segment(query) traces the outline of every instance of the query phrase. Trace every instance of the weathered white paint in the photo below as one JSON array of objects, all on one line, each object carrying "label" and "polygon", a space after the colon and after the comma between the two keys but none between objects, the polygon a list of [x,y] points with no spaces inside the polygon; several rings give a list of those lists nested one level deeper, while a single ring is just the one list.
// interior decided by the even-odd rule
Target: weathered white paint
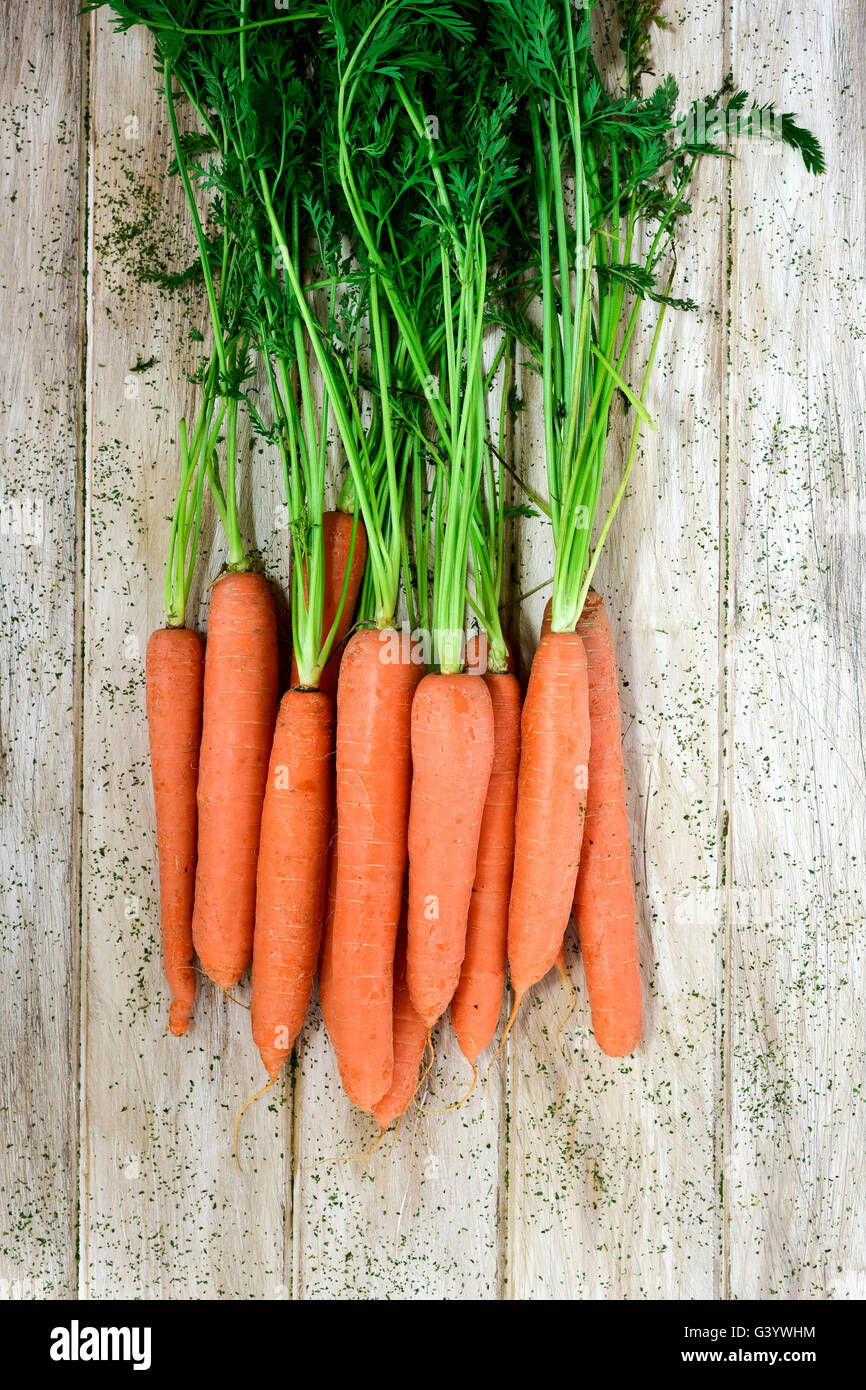
[{"label": "weathered white paint", "polygon": [[[657,69],[681,76],[684,98],[714,88],[732,63],[737,81],[797,112],[824,140],[830,172],[816,182],[781,148],[741,149],[737,164],[706,164],[698,178],[695,219],[679,257],[680,286],[703,306],[697,317],[669,316],[649,404],[660,430],[648,435],[598,576],[616,634],[647,1017],[646,1036],[633,1060],[604,1060],[590,1037],[580,958],[568,951],[577,1008],[556,1039],[567,993],[555,977],[527,999],[505,1054],[463,1108],[434,1115],[461,1095],[469,1074],[444,1024],[420,1104],[367,1161],[350,1163],[375,1137],[345,1099],[316,1006],[291,1075],[244,1115],[240,1175],[230,1153],[236,1108],[263,1081],[246,1014],[202,982],[191,1032],[180,1042],[165,1034],[143,695],[144,644],[159,615],[178,414],[192,409],[190,322],[203,323],[196,294],[167,301],[139,286],[118,257],[120,224],[143,221],[181,264],[188,252],[178,191],[165,181],[166,133],[147,42],[58,7],[15,0],[0,61],[1,176],[15,192],[1,241],[5,366],[0,398],[4,498],[41,502],[44,532],[37,546],[4,524],[3,539],[0,849],[5,920],[1,1025],[0,1280],[42,1280],[35,1292],[106,1297],[381,1299],[863,1297],[866,1231],[858,1195],[865,1175],[862,848],[866,826],[863,694],[863,306],[864,16],[837,1],[704,0],[657,37]],[[522,666],[530,660],[548,588],[518,602],[553,572],[542,522],[517,520],[510,600]],[[243,524],[283,602],[288,574],[277,473],[259,457]],[[536,382],[524,372],[514,445],[536,481],[543,483]],[[81,54],[90,102],[90,182],[82,181]],[[222,556],[199,579],[190,619],[205,629],[206,587]],[[77,231],[86,207],[88,281]],[[87,411],[86,456],[78,448],[82,397]]]},{"label": "weathered white paint", "polygon": [[818,132],[828,156],[828,174],[818,181],[795,171],[780,148],[745,151],[732,171],[734,249],[730,300],[729,473],[730,572],[726,639],[727,675],[729,1032],[725,1187],[730,1233],[728,1286],[731,1297],[863,1298],[866,1291],[864,1056],[866,765],[863,722],[866,692],[862,645],[866,607],[866,507],[864,477],[866,212],[862,177],[866,107],[862,77],[866,44],[866,15],[861,7],[740,0],[730,38],[743,85],[778,93]]},{"label": "weathered white paint", "polygon": [[0,52],[0,557],[0,1068],[0,1297],[61,1297],[74,1285],[78,1172],[78,816],[81,584],[79,456],[83,420],[80,359],[80,323],[83,298],[81,63],[75,7],[33,6],[18,0],[4,8]]},{"label": "weathered white paint", "polygon": [[[702,307],[698,317],[668,315],[648,404],[659,431],[643,433],[641,452],[595,581],[609,608],[617,643],[646,1018],[644,1038],[634,1057],[617,1061],[604,1057],[592,1039],[580,958],[571,950],[567,965],[577,993],[576,1008],[559,1038],[568,1063],[559,1054],[556,1031],[569,1002],[556,972],[523,1005],[511,1048],[513,1145],[510,1156],[509,1291],[515,1298],[712,1298],[718,1289],[720,1236],[716,1155],[719,1091],[720,932],[714,914],[696,923],[690,904],[694,894],[715,895],[719,871],[719,502],[722,336],[716,311],[724,286],[723,168],[713,162],[700,170],[694,200],[703,210],[678,255],[682,286]],[[723,74],[717,8],[688,17],[689,45],[674,27],[657,40],[658,72],[672,70],[682,82],[684,99],[719,85]],[[552,573],[552,551],[544,528],[538,522],[520,537],[520,591],[529,591]],[[531,454],[543,487],[542,441],[537,379],[527,373],[523,422],[524,458]],[[550,585],[522,606],[521,647],[526,659],[534,647]],[[645,338],[630,356],[631,378],[637,378],[648,346]],[[611,441],[609,456],[613,481],[624,463],[624,450]],[[622,424],[616,438],[627,441],[631,421]]]},{"label": "weathered white paint", "polygon": [[[162,622],[162,571],[177,468],[177,420],[194,407],[195,390],[184,380],[200,349],[190,341],[190,326],[205,327],[197,294],[171,302],[139,284],[122,260],[118,225],[137,217],[146,223],[145,236],[167,238],[169,260],[181,267],[191,260],[178,189],[165,179],[167,156],[164,104],[154,90],[151,44],[138,31],[120,42],[102,14],[92,21],[90,88],[92,126],[88,311],[87,588],[85,615],[83,995],[84,1049],[82,1243],[81,1290],[92,1297],[278,1297],[290,1280],[291,1107],[282,1088],[244,1116],[241,1175],[232,1158],[232,1124],[240,1105],[264,1080],[246,1012],[201,978],[192,1028],[182,1041],[166,1033],[167,999],[161,976],[144,698],[144,656],[148,633]],[[254,489],[246,489],[245,535],[259,548],[278,591],[285,578],[280,535],[272,536],[277,478],[258,468]],[[204,625],[207,586],[224,559],[218,545],[191,604],[191,620]],[[153,360],[152,369],[133,373],[133,364]]]}]

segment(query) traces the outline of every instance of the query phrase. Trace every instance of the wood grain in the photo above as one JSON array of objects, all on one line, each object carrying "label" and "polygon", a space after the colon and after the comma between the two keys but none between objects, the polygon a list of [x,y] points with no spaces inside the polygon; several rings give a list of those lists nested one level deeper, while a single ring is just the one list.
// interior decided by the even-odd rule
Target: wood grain
[{"label": "wood grain", "polygon": [[[120,39],[99,15],[91,30],[91,269],[88,294],[88,583],[85,614],[84,859],[84,1067],[82,1237],[83,1287],[88,1296],[162,1298],[287,1297],[290,1279],[290,1189],[291,1109],[282,1086],[244,1115],[241,1175],[232,1159],[232,1125],[239,1106],[265,1079],[250,1033],[248,1013],[201,979],[190,1033],[180,1040],[166,1033],[168,998],[161,971],[153,819],[144,710],[144,652],[149,631],[161,622],[162,570],[175,487],[178,419],[194,410],[195,392],[185,379],[199,352],[189,329],[205,329],[200,291],[166,300],[136,274],[138,255],[150,245],[163,247],[177,269],[190,261],[178,184],[165,178],[168,155],[164,102],[154,90],[152,45],[139,31]],[[276,477],[257,465],[255,487],[245,487],[244,532],[280,585],[282,535],[274,529]],[[203,625],[207,586],[225,558],[221,541],[198,577],[189,619]],[[207,554],[215,527],[209,510],[203,553]]]},{"label": "wood grain", "polygon": [[866,511],[863,504],[863,431],[866,388],[863,365],[866,197],[863,192],[865,16],[861,8],[796,1],[789,4],[736,0],[731,37],[739,83],[798,111],[824,142],[829,171],[819,180],[804,173],[795,154],[778,146],[738,147],[731,188],[735,234],[730,307],[730,577],[728,623],[728,799],[730,807],[728,925],[730,999],[727,1071],[730,1078],[725,1190],[730,1223],[729,1296],[739,1298],[863,1298],[866,1293],[864,1054],[864,845],[866,841],[866,768],[863,751],[864,671],[861,645],[866,611]]},{"label": "wood grain", "polygon": [[[501,1297],[501,1227],[504,1181],[501,1087],[495,1076],[489,1097],[482,1081],[466,1105],[447,1114],[436,1113],[466,1094],[472,1076],[445,1021],[434,1032],[435,1063],[409,1110],[370,1158],[362,1162],[345,1161],[366,1152],[377,1136],[376,1125],[353,1109],[340,1087],[335,1057],[316,1009],[308,1024],[299,1058],[295,1194],[296,1297],[304,1299],[490,1300]],[[484,1077],[494,1048],[481,1057],[480,1075]]]},{"label": "wood grain", "polygon": [[[322,1299],[487,1300],[501,1298],[504,1278],[504,1220],[506,1168],[504,1116],[505,1067],[500,1060],[487,1085],[485,1079],[497,1046],[494,1042],[479,1059],[479,1081],[467,1102],[447,1110],[467,1094],[473,1078],[446,1017],[434,1029],[433,1056],[427,1053],[425,1081],[408,1110],[367,1161],[346,1161],[366,1152],[378,1134],[373,1120],[354,1111],[341,1088],[335,1055],[317,1010],[305,1030],[299,1053],[295,1130],[297,1139],[295,1185],[296,1298]],[[488,416],[495,439],[498,432],[503,374],[499,373],[488,396]],[[499,339],[488,334],[484,359],[489,372]]]},{"label": "wood grain", "polygon": [[[595,579],[610,611],[617,649],[645,1011],[644,1039],[631,1059],[604,1058],[591,1035],[582,966],[571,947],[567,963],[577,994],[576,1011],[556,1036],[569,1002],[555,971],[524,1003],[511,1039],[511,1144],[509,1152],[509,1296],[516,1298],[712,1298],[718,1290],[721,1229],[717,1198],[717,1129],[720,1118],[719,1061],[720,934],[717,889],[719,870],[719,475],[722,434],[720,383],[724,343],[715,309],[724,294],[723,170],[713,162],[699,170],[694,200],[703,210],[678,252],[679,288],[702,306],[698,316],[668,315],[648,404],[659,431],[644,433],[641,453]],[[710,5],[655,40],[657,72],[673,71],[683,81],[682,105],[721,82],[720,8]],[[518,566],[522,593],[552,576],[552,549],[540,523],[521,532]],[[519,458],[543,487],[540,403],[534,378],[526,374]],[[521,651],[526,661],[536,642],[549,585],[521,606]],[[620,475],[630,425],[621,421],[608,445],[609,501]],[[629,357],[633,381],[647,347],[645,339]],[[695,912],[708,897],[712,912]]]},{"label": "wood grain", "polygon": [[[793,153],[769,144],[702,167],[678,264],[678,286],[702,306],[697,316],[669,315],[649,405],[660,429],[644,435],[640,457],[596,579],[611,612],[617,646],[647,1029],[633,1059],[605,1060],[592,1039],[579,955],[568,945],[577,1008],[556,1037],[569,1000],[556,976],[528,997],[506,1051],[464,1106],[437,1115],[465,1092],[470,1076],[445,1023],[435,1032],[435,1062],[405,1119],[364,1162],[375,1129],[346,1102],[316,1004],[287,1077],[243,1116],[239,1174],[230,1151],[235,1112],[264,1079],[245,1011],[202,982],[189,1036],[171,1039],[160,963],[153,820],[144,716],[144,648],[160,614],[163,558],[176,477],[178,417],[194,409],[195,329],[206,329],[197,287],[167,297],[141,281],[140,258],[159,251],[175,269],[192,258],[178,187],[166,177],[167,134],[150,41],[61,5],[7,4],[0,62],[2,381],[0,809],[3,993],[0,1011],[0,1297],[375,1300],[862,1298],[866,1293],[863,890],[866,831],[863,436],[866,15],[838,0],[712,0],[675,12],[654,41],[655,69],[682,77],[682,102],[717,86],[731,63],[737,82],[815,126],[828,154],[827,176],[807,176]],[[242,528],[285,613],[289,548],[275,460],[247,436]],[[552,573],[552,551],[540,520],[515,519],[509,603],[521,668],[528,670]],[[517,461],[544,490],[537,378],[523,371],[513,429]],[[207,586],[224,558],[209,509],[189,621],[206,630]],[[610,441],[611,478],[622,464],[621,427]]]},{"label": "wood grain", "polygon": [[70,1297],[76,1289],[78,1150],[78,814],[80,686],[79,647],[80,585],[78,445],[83,426],[80,339],[83,256],[81,221],[83,209],[80,39],[75,7],[34,5],[15,0],[4,7],[0,65],[0,312],[3,351],[0,372],[0,867],[0,1133],[0,1298]]}]

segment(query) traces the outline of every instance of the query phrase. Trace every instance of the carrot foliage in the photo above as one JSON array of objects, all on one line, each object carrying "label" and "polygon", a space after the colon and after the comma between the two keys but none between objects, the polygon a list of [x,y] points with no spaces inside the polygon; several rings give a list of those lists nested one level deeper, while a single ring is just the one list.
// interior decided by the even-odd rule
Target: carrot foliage
[{"label": "carrot foliage", "polygon": [[[246,564],[237,519],[237,411],[244,398],[255,428],[281,459],[294,556],[293,629],[302,682],[315,685],[337,631],[322,632],[324,568],[321,522],[332,424],[348,464],[340,504],[362,518],[369,541],[362,611],[382,628],[395,622],[401,576],[412,620],[433,634],[433,660],[445,671],[460,670],[467,601],[488,633],[493,669],[504,669],[507,657],[499,615],[506,513],[502,471],[512,351],[541,378],[549,513],[555,549],[552,629],[575,629],[607,532],[625,494],[642,427],[653,428],[647,396],[666,312],[697,307],[674,293],[677,246],[685,232],[696,168],[703,157],[729,156],[731,136],[769,137],[795,149],[813,173],[824,168],[820,145],[792,114],[752,102],[731,80],[680,116],[677,83],[654,72],[652,37],[664,23],[660,0],[620,0],[605,9],[619,44],[600,39],[593,6],[560,0],[320,0],[276,14],[267,0],[112,0],[118,27],[144,24],[153,32],[164,83],[178,176],[184,181],[214,335],[214,357],[202,372],[202,409],[190,442],[182,435],[182,477],[166,585],[170,612],[182,609],[206,477],[229,539],[230,565]],[[599,517],[610,428],[618,399],[631,419],[626,461],[606,515]],[[268,406],[250,378],[253,348],[262,362]],[[489,419],[490,392],[497,381],[503,391],[498,423]]]},{"label": "carrot foliage", "polygon": [[[541,352],[536,364],[543,380],[544,435],[555,557],[552,621],[554,631],[572,631],[580,616],[600,550],[625,491],[642,425],[653,427],[646,400],[666,309],[694,309],[693,302],[672,296],[679,229],[690,210],[687,198],[700,157],[729,153],[708,136],[707,111],[714,113],[714,133],[730,133],[734,116],[738,133],[772,133],[801,152],[808,169],[823,168],[818,143],[789,116],[776,123],[741,119],[747,98],[726,81],[720,93],[695,104],[684,120],[678,116],[678,86],[671,76],[662,77],[646,92],[652,28],[663,24],[658,0],[618,0],[623,62],[612,70],[594,34],[591,7],[574,8],[569,0],[491,0],[490,43],[518,101],[532,186],[531,213],[540,271]],[[592,544],[601,493],[612,406],[619,395],[633,417],[626,464],[611,505]],[[655,318],[637,379],[628,375],[640,338],[642,308]]]}]

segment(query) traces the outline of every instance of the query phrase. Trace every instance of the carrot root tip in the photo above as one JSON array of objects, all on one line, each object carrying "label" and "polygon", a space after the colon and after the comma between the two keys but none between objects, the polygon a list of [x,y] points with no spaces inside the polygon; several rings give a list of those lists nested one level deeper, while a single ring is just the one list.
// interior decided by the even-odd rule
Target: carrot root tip
[{"label": "carrot root tip", "polygon": [[486,1081],[489,1097],[490,1085],[490,1081],[494,1066],[504,1048],[517,1014],[523,996],[522,992],[515,995],[514,1003],[508,1019],[503,1036],[488,1069]]},{"label": "carrot root tip", "polygon": [[303,1166],[302,1172],[329,1163],[360,1162],[371,1156],[381,1142],[387,1130],[380,1127],[378,1135],[370,1147],[361,1154],[353,1155],[334,1155],[323,1158]]},{"label": "carrot root tip", "polygon": [[443,1115],[459,1108],[468,1101],[474,1091],[478,1077],[478,1067],[473,1063],[471,1063],[473,1074],[472,1081],[468,1089],[463,1096],[451,1104],[445,1107],[436,1109],[428,1109],[418,1105],[416,1107],[420,1113],[426,1116]]},{"label": "carrot root tip", "polygon": [[191,1018],[191,1010],[186,1006],[177,1007],[173,1004],[170,1009],[169,1020],[166,1030],[172,1035],[178,1037],[182,1036],[187,1032]]},{"label": "carrot root tip", "polygon": [[239,1111],[235,1120],[233,1132],[233,1157],[240,1173],[244,1173],[239,1160],[237,1148],[238,1132],[240,1121],[245,1111],[253,1102],[270,1089],[272,1088],[276,1080],[275,1076],[263,1087],[251,1096],[244,1102]]}]

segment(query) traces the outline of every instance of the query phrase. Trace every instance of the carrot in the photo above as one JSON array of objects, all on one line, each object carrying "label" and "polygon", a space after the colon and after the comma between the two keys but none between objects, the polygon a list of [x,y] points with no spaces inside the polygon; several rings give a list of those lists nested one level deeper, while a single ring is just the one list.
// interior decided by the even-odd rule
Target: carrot
[{"label": "carrot", "polygon": [[419,684],[412,706],[412,790],[408,832],[409,882],[407,977],[413,1003],[429,1028],[449,1005],[457,986],[465,950],[469,909],[475,875],[480,831],[493,760],[494,720],[490,693],[483,680],[464,674],[429,674]]},{"label": "carrot", "polygon": [[[553,965],[566,984],[571,988],[568,978],[565,965],[565,952],[564,941],[568,926],[567,922],[563,934],[563,939]],[[551,630],[552,599],[549,599],[545,606],[542,619],[540,638],[546,636]]]},{"label": "carrot", "polygon": [[[333,977],[332,964],[333,923],[336,903],[336,892],[337,870],[335,823],[332,804],[331,837],[329,848],[326,881],[326,890],[318,972],[318,989],[321,1008],[327,1030],[332,1039],[334,1031],[333,998],[331,983]],[[334,779],[332,775],[332,803],[336,800]]]},{"label": "carrot", "polygon": [[398,938],[394,964],[393,1031],[394,1065],[390,1089],[374,1108],[373,1113],[381,1131],[385,1131],[396,1118],[404,1113],[411,1101],[418,1086],[420,1068],[429,1035],[428,1027],[413,1005],[406,978],[406,931],[404,918]]},{"label": "carrot", "polygon": [[283,696],[277,719],[262,812],[257,878],[253,948],[251,1015],[253,1037],[271,1079],[277,1076],[303,1025],[310,999],[321,939],[331,818],[331,754],[333,746],[334,712],[331,697],[319,691],[290,690]]},{"label": "carrot", "polygon": [[[576,631],[582,637],[586,653],[591,737],[584,842],[573,907],[582,952],[596,1040],[609,1056],[630,1054],[640,1039],[642,1012],[641,989],[635,929],[636,909],[631,874],[631,857],[622,756],[620,717],[613,639],[603,600],[596,591],[589,589]],[[551,606],[547,603],[541,633],[549,632]]]},{"label": "carrot", "polygon": [[475,877],[469,911],[465,953],[458,986],[451,1004],[451,1018],[462,1052],[472,1064],[493,1038],[500,1014],[505,980],[507,923],[514,855],[514,834],[520,743],[521,691],[515,675],[489,672],[482,677],[491,696],[494,724],[494,758],[481,825]]},{"label": "carrot", "polygon": [[[335,699],[342,646],[351,627],[366,562],[367,547],[364,527],[360,519],[355,529],[352,515],[339,511],[325,511],[322,516],[322,524],[325,560],[325,584],[322,635],[326,640],[334,621],[341,598],[351,556],[351,564],[345,598],[329,660],[320,677],[318,689]],[[293,653],[290,683],[292,687],[298,686],[298,667],[296,658]],[[355,532],[354,551],[352,547],[353,528]]]},{"label": "carrot", "polygon": [[636,937],[636,908],[633,886],[617,678],[612,633],[602,598],[590,589],[577,627],[586,651],[591,738],[583,850],[574,899],[574,915],[578,931],[595,1036],[600,1048],[611,1057],[631,1053],[640,1039],[642,1011],[641,988]]},{"label": "carrot", "polygon": [[390,1087],[393,1067],[392,991],[394,951],[401,910],[407,853],[406,840],[411,774],[410,731],[412,697],[424,668],[403,657],[399,635],[393,630],[362,629],[352,635],[343,652],[338,686],[336,895],[330,942],[330,1029],[347,1095],[359,1107],[370,1112]]},{"label": "carrot", "polygon": [[[322,513],[325,586],[321,638],[326,639],[344,598],[332,656],[322,672],[316,689],[299,688],[299,667],[293,654],[291,686],[280,705],[263,810],[257,880],[251,1012],[254,1038],[271,1077],[277,1076],[302,1026],[310,998],[322,934],[329,860],[329,848],[332,837],[334,706],[343,641],[350,626],[364,569],[366,550],[364,527],[343,511]],[[304,593],[307,598],[307,573],[303,573]]]},{"label": "carrot", "polygon": [[562,632],[543,635],[533,661],[521,723],[521,750],[515,830],[515,861],[508,922],[508,955],[516,1008],[526,990],[554,965],[570,914],[580,855],[585,806],[589,739],[586,658],[581,638],[576,633]]},{"label": "carrot", "polygon": [[[484,676],[490,669],[490,644],[485,633],[472,633],[466,643],[464,663],[464,670],[469,674]],[[504,643],[508,673],[514,673],[513,655],[509,643]]]},{"label": "carrot", "polygon": [[225,990],[235,984],[249,964],[252,947],[259,831],[277,700],[277,661],[274,605],[266,580],[258,574],[230,572],[216,582],[211,598],[205,664],[202,739],[198,791],[199,831],[193,933],[194,944],[205,972]]},{"label": "carrot", "polygon": [[197,819],[196,795],[201,734],[204,651],[200,635],[183,627],[169,627],[152,632],[146,651],[146,701],[157,830],[161,918],[164,969],[172,995],[168,1028],[176,1037],[186,1033],[195,996],[192,926],[196,863]]}]

